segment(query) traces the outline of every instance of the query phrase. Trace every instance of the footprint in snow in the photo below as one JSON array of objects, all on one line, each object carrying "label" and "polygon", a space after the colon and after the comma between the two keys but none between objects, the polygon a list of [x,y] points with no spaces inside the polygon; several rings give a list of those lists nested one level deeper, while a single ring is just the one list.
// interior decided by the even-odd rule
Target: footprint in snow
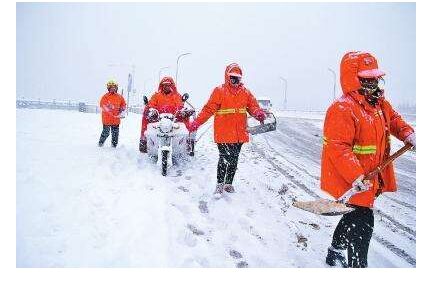
[{"label": "footprint in snow", "polygon": [[189,224],[188,223],[187,228],[191,230],[191,232],[195,235],[200,236],[206,234],[201,230],[200,230],[195,226],[191,224]]},{"label": "footprint in snow", "polygon": [[224,193],[220,194],[214,194],[212,199],[216,201],[223,199],[224,200],[228,203],[231,203],[232,201],[232,200],[229,196]]},{"label": "footprint in snow", "polygon": [[209,213],[208,206],[207,207],[207,202],[203,201],[199,201],[199,209],[201,213],[205,213],[203,214]]},{"label": "footprint in snow", "polygon": [[[233,249],[229,251],[229,255],[233,258],[235,259],[239,259],[243,258],[242,254],[241,253]],[[237,262],[236,267],[239,268],[247,268],[248,266],[248,264],[245,260]]]},{"label": "footprint in snow", "polygon": [[241,259],[243,257],[241,253],[235,250],[230,250],[229,252],[230,256],[236,259]]},{"label": "footprint in snow", "polygon": [[252,218],[254,216],[255,212],[253,209],[247,209],[246,216]]},{"label": "footprint in snow", "polygon": [[238,268],[248,268],[248,263],[245,261],[240,261],[242,262],[238,262],[236,266]]},{"label": "footprint in snow", "polygon": [[177,188],[182,191],[185,192],[189,192],[189,189],[188,189],[183,186],[178,186]]},{"label": "footprint in snow", "polygon": [[302,247],[302,249],[306,249],[307,245],[307,243],[308,239],[300,233],[296,233],[297,241],[297,247]]},{"label": "footprint in snow", "polygon": [[303,221],[299,221],[300,224],[308,225],[314,229],[317,230],[321,229],[320,228],[320,226],[318,224],[314,223],[308,223]]}]

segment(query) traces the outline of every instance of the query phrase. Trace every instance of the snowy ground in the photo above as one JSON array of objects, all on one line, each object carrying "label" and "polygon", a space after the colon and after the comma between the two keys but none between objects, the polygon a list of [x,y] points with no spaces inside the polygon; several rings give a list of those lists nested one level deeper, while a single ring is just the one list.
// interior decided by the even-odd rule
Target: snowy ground
[{"label": "snowy ground", "polygon": [[[132,114],[123,121],[120,131],[120,142],[117,149],[111,149],[108,139],[104,148],[97,147],[101,126],[99,115],[67,111],[18,109],[17,115],[17,267],[325,267],[324,258],[335,226],[340,217],[320,217],[291,207],[292,198],[307,199],[324,195],[319,189],[319,184],[322,118],[318,117],[287,116],[279,117],[278,131],[253,137],[252,142],[243,146],[235,182],[237,193],[217,200],[213,198],[218,150],[212,140],[212,128],[201,127],[199,134],[204,133],[197,145],[196,157],[173,168],[167,177],[161,176],[153,162],[138,152],[138,138],[140,130],[140,115]],[[416,263],[416,246],[415,153],[408,153],[396,162],[399,192],[382,197],[377,203],[374,235],[370,250],[369,263],[371,267],[414,267]]]}]

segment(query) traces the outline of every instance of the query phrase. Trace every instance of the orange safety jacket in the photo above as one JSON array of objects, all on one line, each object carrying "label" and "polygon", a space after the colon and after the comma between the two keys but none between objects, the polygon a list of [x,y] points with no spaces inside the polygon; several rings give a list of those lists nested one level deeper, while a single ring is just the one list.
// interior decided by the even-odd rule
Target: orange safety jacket
[{"label": "orange safety jacket", "polygon": [[214,141],[217,143],[244,143],[249,141],[249,136],[247,130],[247,113],[252,115],[260,108],[256,100],[249,90],[241,83],[237,88],[229,84],[229,74],[230,66],[227,66],[225,73],[225,83],[214,89],[208,101],[199,114],[196,121],[200,125],[206,122],[210,117],[214,115]]},{"label": "orange safety jacket", "polygon": [[100,101],[100,105],[102,117],[102,123],[105,125],[120,125],[120,120],[119,116],[126,108],[126,104],[124,99],[121,94],[116,93],[110,94],[112,93],[108,92],[103,95]]},{"label": "orange safety jacket", "polygon": [[[169,112],[175,114],[176,111],[180,110],[184,107],[184,103],[182,100],[182,96],[178,92],[174,80],[170,77],[164,77],[160,82],[159,86],[158,91],[154,93],[148,103],[144,109],[142,116],[141,134],[140,138],[144,140],[144,133],[147,129],[148,121],[147,117],[149,109],[152,108],[156,109],[160,113],[165,112]],[[172,90],[169,94],[165,94],[162,89],[163,87],[163,83],[169,83]],[[188,124],[188,120],[183,120],[184,124]]]}]

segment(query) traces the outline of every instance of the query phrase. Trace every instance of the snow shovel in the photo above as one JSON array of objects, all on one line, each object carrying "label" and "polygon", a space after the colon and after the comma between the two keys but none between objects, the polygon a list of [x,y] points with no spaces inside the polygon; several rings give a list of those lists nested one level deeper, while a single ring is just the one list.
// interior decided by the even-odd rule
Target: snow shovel
[{"label": "snow shovel", "polygon": [[276,130],[276,126],[277,122],[276,118],[273,113],[269,112],[266,112],[266,116],[265,120],[258,125],[253,126],[248,126],[247,129],[249,133],[253,135],[260,134]]},{"label": "snow shovel", "polygon": [[[346,192],[337,200],[320,199],[313,201],[294,201],[293,206],[301,209],[318,215],[333,216],[348,213],[354,210],[353,208],[346,206],[347,201],[355,194],[358,193],[353,187]],[[385,168],[388,165],[400,156],[413,147],[411,144],[407,143],[407,144],[397,151],[367,175],[364,180],[370,180],[374,178],[377,174],[382,172]]]}]

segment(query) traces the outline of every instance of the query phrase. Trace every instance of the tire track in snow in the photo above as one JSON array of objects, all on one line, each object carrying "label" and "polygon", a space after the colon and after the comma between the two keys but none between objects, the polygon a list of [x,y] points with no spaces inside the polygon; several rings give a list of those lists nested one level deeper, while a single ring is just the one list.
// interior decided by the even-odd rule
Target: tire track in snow
[{"label": "tire track in snow", "polygon": [[[284,169],[278,165],[268,156],[266,154],[258,145],[252,142],[251,144],[254,149],[258,153],[278,171],[289,180],[294,184],[310,195],[316,198],[320,198],[320,196],[318,195],[302,183],[295,179],[294,175],[290,174],[286,169]],[[287,169],[290,170],[292,169]]]},{"label": "tire track in snow", "polygon": [[398,256],[402,258],[407,261],[410,265],[415,266],[416,266],[416,259],[411,256],[403,250],[397,247],[393,244],[388,241],[382,237],[378,236],[377,234],[373,233],[373,238],[380,244],[384,246],[392,252]]},{"label": "tire track in snow", "polygon": [[297,169],[308,175],[313,178],[319,181],[319,177],[310,173],[309,171],[302,167],[298,165],[293,162],[287,161],[284,155],[283,155],[279,152],[275,150],[269,142],[269,140],[267,136],[265,134],[264,137],[266,143],[270,149],[272,149],[275,154],[286,160],[287,163],[292,165]]},{"label": "tire track in snow", "polygon": [[394,219],[394,218],[378,209],[374,209],[374,212],[380,216],[382,218],[384,218],[391,222],[394,226],[407,233],[411,235],[415,238],[416,236],[416,231],[407,226],[400,223]]},{"label": "tire track in snow", "polygon": [[390,200],[398,204],[411,210],[416,211],[416,207],[403,201],[398,200],[392,197],[385,195],[382,197],[387,197],[387,200]]}]

